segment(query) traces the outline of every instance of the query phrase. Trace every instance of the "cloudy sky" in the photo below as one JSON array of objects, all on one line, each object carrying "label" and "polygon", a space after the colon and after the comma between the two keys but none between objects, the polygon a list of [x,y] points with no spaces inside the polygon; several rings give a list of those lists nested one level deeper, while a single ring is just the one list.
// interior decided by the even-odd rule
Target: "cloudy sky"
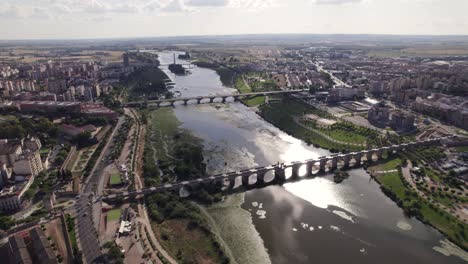
[{"label": "cloudy sky", "polygon": [[394,34],[455,34],[468,35],[468,0],[0,0],[0,39],[38,39],[93,38],[168,36],[230,34],[283,33],[349,33]]}]

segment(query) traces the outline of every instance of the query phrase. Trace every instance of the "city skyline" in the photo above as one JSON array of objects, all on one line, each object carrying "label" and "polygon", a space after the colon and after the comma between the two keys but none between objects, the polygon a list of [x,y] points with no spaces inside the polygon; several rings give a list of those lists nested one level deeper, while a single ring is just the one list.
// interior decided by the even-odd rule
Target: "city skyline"
[{"label": "city skyline", "polygon": [[4,40],[25,39],[74,39],[154,37],[173,36],[224,35],[251,34],[283,34],[287,33],[306,34],[374,34],[411,35],[468,35],[468,19],[462,11],[468,9],[468,2],[459,0],[399,0],[395,1],[373,0],[195,0],[89,0],[85,1],[69,0],[23,0],[19,1],[5,0],[0,5],[0,23],[7,26],[2,29],[0,39]]}]

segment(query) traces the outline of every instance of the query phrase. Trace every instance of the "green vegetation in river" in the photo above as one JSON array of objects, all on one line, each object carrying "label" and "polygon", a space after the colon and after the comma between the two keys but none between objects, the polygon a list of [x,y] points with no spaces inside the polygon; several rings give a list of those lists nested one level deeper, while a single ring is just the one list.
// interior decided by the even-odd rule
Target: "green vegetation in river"
[{"label": "green vegetation in river", "polygon": [[210,225],[227,251],[227,255],[231,258],[232,262],[240,264],[266,264],[271,263],[267,252],[264,246],[261,238],[252,222],[252,218],[251,213],[241,208],[244,201],[245,194],[241,193],[227,196],[223,201],[209,206],[204,210],[208,217]]},{"label": "green vegetation in river", "polygon": [[[163,245],[176,259],[182,263],[189,261],[197,263],[224,263],[228,262],[220,245],[217,241],[199,208],[190,203],[188,199],[181,199],[178,194],[166,192],[145,196],[155,232]],[[166,182],[172,182],[178,180],[186,180],[206,176],[206,166],[204,162],[202,141],[194,136],[188,131],[180,128],[179,123],[172,109],[166,108],[161,108],[149,114],[147,141],[144,158],[144,175],[146,186],[154,186]],[[206,185],[192,194],[191,198],[197,201],[208,204],[221,200],[221,194],[216,194],[214,190],[219,190],[220,186]]]}]

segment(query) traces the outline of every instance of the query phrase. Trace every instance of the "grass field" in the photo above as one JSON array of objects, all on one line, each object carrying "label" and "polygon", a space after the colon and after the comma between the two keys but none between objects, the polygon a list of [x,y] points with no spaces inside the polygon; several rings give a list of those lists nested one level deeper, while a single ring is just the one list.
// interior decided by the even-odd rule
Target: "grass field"
[{"label": "grass field", "polygon": [[113,209],[107,212],[107,221],[118,221],[120,218],[121,213],[121,209],[117,208],[119,209]]},{"label": "grass field", "polygon": [[[245,84],[245,83],[242,78],[240,76],[235,79],[235,86],[237,90],[241,93],[249,93],[253,91]],[[258,96],[251,98],[242,100],[247,106],[251,107],[260,105],[264,103],[265,101],[265,97],[263,96]]]},{"label": "grass field", "polygon": [[110,175],[110,185],[117,185],[122,183],[121,179],[121,175],[119,173],[115,173]]},{"label": "grass field", "polygon": [[247,105],[247,106],[251,107],[260,105],[264,103],[265,101],[265,97],[263,96],[257,96],[252,98],[243,100]]},{"label": "grass field", "polygon": [[388,160],[383,163],[376,165],[371,167],[372,170],[385,171],[393,170],[398,168],[402,163],[401,159],[399,158],[395,158]]},{"label": "grass field", "polygon": [[245,83],[242,78],[240,76],[236,78],[235,85],[236,89],[238,89],[240,93],[249,93],[253,91],[245,84]]},{"label": "grass field", "polygon": [[171,219],[163,222],[162,224],[156,225],[153,228],[156,232],[162,245],[181,263],[188,263],[189,261],[195,263],[223,263],[221,260],[221,254],[219,253],[214,245],[215,242],[210,235],[207,235],[210,231],[202,229],[199,227],[190,225],[189,220],[185,219]]},{"label": "grass field", "polygon": [[310,113],[321,115],[317,110],[305,105],[305,104],[298,101],[281,101],[283,102],[272,103],[268,105],[263,105],[260,107],[262,116],[266,120],[287,133],[303,140],[310,144],[318,145],[323,148],[337,150],[346,150],[353,151],[363,149],[360,147],[340,144],[333,142],[322,136],[316,132],[306,129],[295,122],[294,117]]},{"label": "grass field", "polygon": [[405,186],[401,180],[398,174],[398,172],[390,172],[392,173],[387,173],[380,176],[379,177],[379,182],[383,185],[391,190],[399,197],[404,199],[406,196],[405,191],[406,187]]},{"label": "grass field", "polygon": [[363,144],[367,142],[366,137],[363,136],[358,134],[343,130],[339,129],[317,129],[321,132],[325,134],[338,141],[351,143],[358,144]]}]

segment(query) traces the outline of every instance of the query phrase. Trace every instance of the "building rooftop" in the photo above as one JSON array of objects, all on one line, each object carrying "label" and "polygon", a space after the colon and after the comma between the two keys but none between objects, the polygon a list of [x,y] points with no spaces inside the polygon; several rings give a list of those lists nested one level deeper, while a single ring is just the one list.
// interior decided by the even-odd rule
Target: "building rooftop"
[{"label": "building rooftop", "polygon": [[2,140],[4,139],[0,140],[0,155],[6,155],[10,154],[14,152],[20,147],[21,147],[21,142],[17,140]]},{"label": "building rooftop", "polygon": [[32,259],[28,251],[23,237],[17,235],[9,238],[10,249],[13,254],[13,263],[33,264]]}]

